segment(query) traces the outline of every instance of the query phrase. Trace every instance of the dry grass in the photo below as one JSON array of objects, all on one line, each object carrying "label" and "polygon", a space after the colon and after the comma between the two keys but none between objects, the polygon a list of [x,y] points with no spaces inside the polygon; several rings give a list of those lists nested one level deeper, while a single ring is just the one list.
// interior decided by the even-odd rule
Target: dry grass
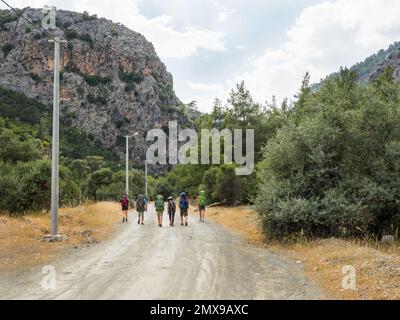
[{"label": "dry grass", "polygon": [[50,215],[47,213],[28,214],[23,217],[10,217],[6,215],[0,215],[0,273],[5,274],[11,274],[20,270],[35,266],[35,265],[44,264],[63,252],[67,249],[73,248],[83,244],[87,244],[95,243],[106,238],[113,230],[116,225],[116,221],[120,218],[119,213],[120,209],[118,204],[105,202],[96,204],[91,203],[74,208],[66,208],[60,209],[59,217],[60,225],[60,234],[64,234],[68,237],[66,241],[61,242],[49,243],[42,241],[42,237],[49,233]]},{"label": "dry grass", "polygon": [[[327,297],[335,299],[361,299],[365,300],[376,299],[400,299],[400,245],[396,244],[386,247],[371,241],[347,241],[336,239],[305,241],[295,243],[269,242],[265,240],[260,229],[257,214],[247,207],[229,208],[218,208],[210,208],[207,213],[208,218],[243,236],[248,241],[253,244],[262,246],[272,251],[287,254],[297,262],[303,264],[307,276],[312,280],[317,282],[325,292]],[[342,290],[342,280],[345,275],[342,272],[342,267],[352,265],[356,271],[356,290]]]}]

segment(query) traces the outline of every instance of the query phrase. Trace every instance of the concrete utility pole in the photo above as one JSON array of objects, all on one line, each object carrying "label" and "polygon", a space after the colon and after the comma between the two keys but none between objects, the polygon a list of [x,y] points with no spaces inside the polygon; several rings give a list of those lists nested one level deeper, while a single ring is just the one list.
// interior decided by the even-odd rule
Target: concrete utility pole
[{"label": "concrete utility pole", "polygon": [[148,163],[146,159],[145,161],[145,197],[148,201],[148,178],[147,180],[148,173],[148,168],[147,170]]},{"label": "concrete utility pole", "polygon": [[132,138],[133,138],[138,135],[137,131],[133,136],[125,136],[126,140],[126,182],[125,191],[128,196],[129,196],[129,139]]},{"label": "concrete utility pole", "polygon": [[130,136],[125,136],[126,138],[126,184],[125,191],[128,196],[129,194],[129,140]]},{"label": "concrete utility pole", "polygon": [[61,40],[58,36],[53,39],[49,40],[49,42],[54,42],[54,76],[53,99],[53,116],[52,139],[52,163],[51,186],[51,236],[54,241],[59,237],[58,232],[58,218],[59,196],[59,115],[60,111],[59,104],[59,84],[60,62],[60,43],[65,41]]}]

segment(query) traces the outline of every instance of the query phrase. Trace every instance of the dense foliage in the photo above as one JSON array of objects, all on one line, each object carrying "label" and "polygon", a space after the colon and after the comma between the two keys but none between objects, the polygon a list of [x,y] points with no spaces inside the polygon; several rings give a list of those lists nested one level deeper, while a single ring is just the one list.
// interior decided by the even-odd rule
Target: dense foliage
[{"label": "dense foliage", "polygon": [[319,92],[313,94],[308,90],[302,90],[301,97],[294,107],[292,115],[287,124],[279,130],[274,138],[270,140],[264,151],[264,159],[260,173],[261,184],[257,197],[256,204],[262,218],[264,228],[269,236],[286,236],[300,233],[307,236],[337,236],[372,235],[397,232],[400,225],[400,107],[400,87],[392,78],[393,70],[388,70],[375,82],[367,86],[357,85],[357,78],[354,73],[348,70],[342,70],[338,76],[327,81]]},{"label": "dense foliage", "polygon": [[[51,172],[50,149],[51,126],[50,107],[16,92],[0,88],[0,210],[15,214],[48,209],[50,204],[50,182]],[[60,205],[75,205],[85,199],[102,200],[118,200],[125,189],[125,174],[122,170],[122,165],[114,153],[101,147],[84,133],[75,128],[61,126],[60,133],[60,153],[61,157],[60,176]],[[132,169],[131,174],[132,197],[144,191],[144,176],[142,171]],[[154,189],[154,180],[151,185]]]}]

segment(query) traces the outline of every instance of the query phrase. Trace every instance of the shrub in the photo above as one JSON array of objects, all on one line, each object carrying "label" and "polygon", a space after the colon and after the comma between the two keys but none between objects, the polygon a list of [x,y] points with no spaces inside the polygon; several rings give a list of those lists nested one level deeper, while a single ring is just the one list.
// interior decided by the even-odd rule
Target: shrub
[{"label": "shrub", "polygon": [[7,56],[13,48],[13,45],[10,43],[6,43],[6,44],[2,46],[2,50],[4,54],[5,57],[7,57]]},{"label": "shrub", "polygon": [[89,103],[96,104],[106,105],[107,103],[107,99],[105,97],[101,96],[95,96],[91,94],[90,93],[87,97]]},{"label": "shrub", "polygon": [[83,75],[84,80],[91,86],[97,86],[101,84],[107,84],[111,82],[113,82],[112,81],[111,77],[107,76],[108,77],[102,77],[98,75]]},{"label": "shrub", "polygon": [[[30,73],[30,75],[31,79],[38,83],[39,81],[40,83],[41,79],[39,75],[32,73]],[[61,76],[60,74],[60,78],[62,78]]]},{"label": "shrub", "polygon": [[[38,160],[33,162],[19,163],[16,165],[10,165],[0,161],[0,172],[3,176],[0,180],[1,192],[0,209],[15,214],[20,214],[29,211],[34,211],[47,210],[50,208],[51,170],[51,161],[47,160]],[[70,171],[63,166],[60,166],[60,205],[67,205],[74,204],[80,201],[81,195],[79,188],[76,183],[70,180]]]},{"label": "shrub", "polygon": [[42,147],[39,141],[26,134],[18,135],[11,129],[0,129],[0,159],[9,162],[15,163],[19,161],[29,161],[36,160],[41,158],[43,152]]},{"label": "shrub", "polygon": [[96,14],[92,15],[91,15],[86,11],[84,11],[82,16],[82,20],[85,21],[90,21],[98,19],[97,15]]},{"label": "shrub", "polygon": [[353,78],[345,69],[338,78],[327,81],[320,92],[303,97],[301,105],[297,104],[294,116],[295,122],[284,126],[268,144],[264,153],[263,169],[260,174],[261,185],[256,200],[256,205],[261,217],[265,231],[269,237],[284,237],[300,233],[306,236],[312,237],[381,235],[385,233],[394,233],[400,226],[400,156],[400,115],[398,111],[398,104],[400,97],[400,86],[389,79],[381,79],[379,83],[364,87],[358,86]]},{"label": "shrub", "polygon": [[26,122],[30,124],[35,124],[39,123],[41,118],[47,117],[49,115],[50,107],[43,104],[34,99],[29,98],[23,94],[10,90],[0,87],[0,116],[1,116],[15,120]]},{"label": "shrub", "polygon": [[72,29],[67,29],[65,33],[65,35],[67,39],[67,40],[78,39],[79,37],[79,33],[76,31]]},{"label": "shrub", "polygon": [[225,202],[230,205],[235,205],[236,201],[240,199],[242,194],[241,183],[242,177],[236,176],[235,165],[222,165],[219,172],[217,174],[215,184],[215,190],[212,198],[218,199]]},{"label": "shrub", "polygon": [[144,80],[144,76],[140,73],[131,72],[127,73],[121,72],[119,74],[120,79],[124,82],[128,84],[140,83],[140,82]]}]

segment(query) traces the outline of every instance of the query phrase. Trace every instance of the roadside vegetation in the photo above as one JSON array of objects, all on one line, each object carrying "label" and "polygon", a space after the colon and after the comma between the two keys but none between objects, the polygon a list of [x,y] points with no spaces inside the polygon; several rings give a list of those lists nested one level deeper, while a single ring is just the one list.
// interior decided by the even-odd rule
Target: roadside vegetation
[{"label": "roadside vegetation", "polygon": [[[49,209],[50,204],[51,150],[51,122],[50,107],[16,92],[0,88],[0,211],[15,215],[22,215],[28,212],[45,210]],[[124,191],[124,165],[111,150],[104,149],[89,136],[75,128],[67,128],[62,125],[60,133],[60,206],[76,206],[88,200],[100,201],[104,200],[117,201]],[[144,173],[140,170],[131,170],[132,197],[143,191],[144,187]]]},{"label": "roadside vegetation", "polygon": [[[325,299],[341,299],[368,300],[372,299],[385,300],[400,300],[400,249],[399,243],[387,244],[382,244],[371,239],[360,239],[344,240],[336,238],[316,239],[311,240],[306,238],[279,240],[267,240],[262,229],[258,213],[252,208],[248,206],[239,206],[234,208],[230,207],[217,207],[209,208],[206,213],[208,219],[241,236],[250,244],[262,247],[271,252],[288,256],[297,264],[303,268],[307,277],[314,283],[323,289]],[[343,290],[342,285],[343,277],[342,268],[349,265],[356,269],[356,290]]]},{"label": "roadside vegetation", "polygon": [[60,242],[48,243],[43,241],[43,235],[49,233],[49,227],[50,215],[46,212],[27,213],[23,216],[11,217],[6,214],[0,216],[0,274],[13,275],[22,269],[24,270],[39,265],[43,265],[55,259],[58,255],[62,254],[67,250],[72,250],[79,247],[91,245],[103,240],[109,237],[115,229],[116,223],[120,218],[118,203],[110,203],[101,202],[97,203],[88,203],[72,208],[62,208],[59,213],[60,223],[60,233],[67,235],[67,240]]},{"label": "roadside vegetation", "polygon": [[[177,165],[164,175],[149,179],[150,195],[161,193],[166,197],[185,191],[192,197],[201,190],[205,191],[208,203],[221,202],[230,205],[242,203],[254,204],[260,217],[263,230],[268,238],[289,238],[304,237],[312,239],[321,237],[368,238],[378,239],[388,234],[398,237],[400,224],[400,109],[400,84],[393,81],[393,69],[388,69],[370,84],[359,84],[356,72],[343,68],[337,75],[325,81],[319,91],[311,90],[309,73],[305,76],[295,103],[285,101],[279,106],[274,98],[264,105],[256,103],[243,82],[233,89],[226,104],[216,99],[211,113],[197,116],[193,122],[199,133],[203,129],[255,129],[255,171],[249,176],[235,176],[235,165]],[[50,122],[49,107],[15,92],[1,89],[0,128],[0,168],[2,173],[0,210],[16,213],[48,208],[50,181]],[[76,205],[87,199],[98,201],[117,199],[124,190],[123,163],[78,130],[64,128],[61,135],[61,204]],[[144,192],[144,176],[141,170],[131,170],[132,197]],[[225,156],[221,147],[221,159]]]},{"label": "roadside vegetation", "polygon": [[379,78],[367,85],[359,84],[357,73],[343,68],[337,76],[327,80],[319,91],[312,92],[309,81],[309,73],[305,77],[296,101],[292,106],[285,102],[278,107],[274,101],[264,107],[255,103],[242,82],[232,93],[225,107],[217,100],[211,114],[203,116],[196,121],[199,128],[254,128],[257,169],[254,174],[246,177],[235,176],[232,166],[217,165],[190,167],[177,167],[167,174],[163,184],[175,191],[188,190],[193,194],[201,189],[205,190],[209,203],[221,201],[231,205],[239,202],[254,204],[260,216],[263,229],[267,237],[284,239],[302,237],[311,239],[321,237],[379,238],[383,235],[399,236],[400,218],[400,108],[400,84],[393,81],[393,69],[387,69]]}]

